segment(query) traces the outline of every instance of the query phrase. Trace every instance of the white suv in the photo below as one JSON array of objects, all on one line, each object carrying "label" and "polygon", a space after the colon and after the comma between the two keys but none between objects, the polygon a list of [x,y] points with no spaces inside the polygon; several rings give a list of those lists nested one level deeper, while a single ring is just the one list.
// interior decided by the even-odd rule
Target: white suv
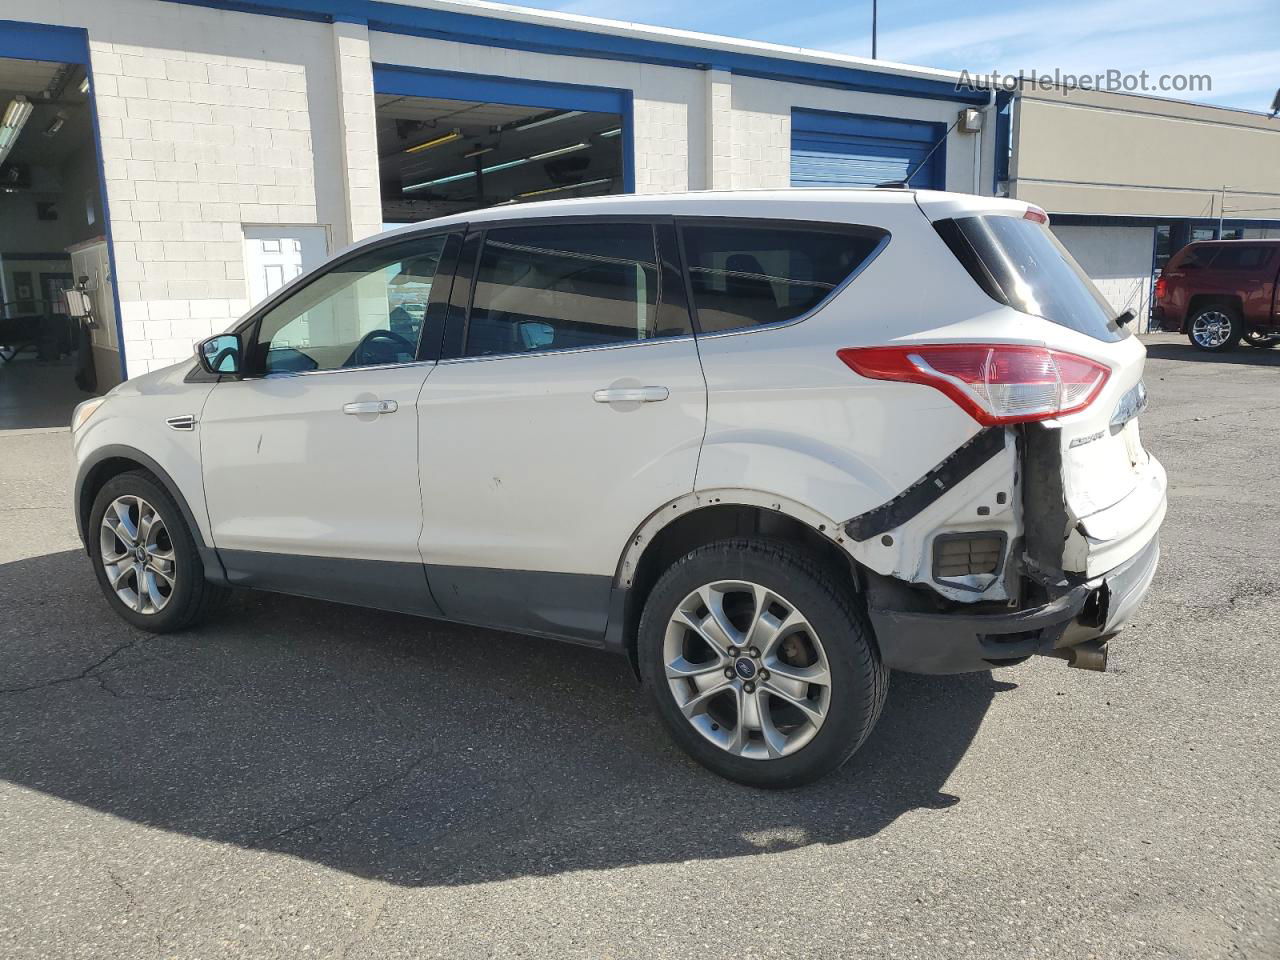
[{"label": "white suv", "polygon": [[566,640],[628,656],[678,743],[712,771],[760,787],[805,783],[844,763],[870,733],[884,704],[889,668],[935,674],[983,670],[1043,654],[1101,670],[1107,641],[1122,627],[1155,575],[1166,475],[1138,440],[1145,351],[1052,236],[1043,213],[1020,202],[903,190],[815,190],[627,197],[508,206],[403,228],[355,246],[278,292],[228,332],[199,344],[194,361],[135,378],[75,411],[75,515],[109,605],[133,625],[160,633],[191,626],[231,587],[254,587]]}]

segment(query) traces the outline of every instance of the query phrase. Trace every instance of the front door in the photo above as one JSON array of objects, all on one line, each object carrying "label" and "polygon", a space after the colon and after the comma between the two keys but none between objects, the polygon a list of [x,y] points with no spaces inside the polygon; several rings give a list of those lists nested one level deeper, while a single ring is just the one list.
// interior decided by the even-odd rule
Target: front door
[{"label": "front door", "polygon": [[[478,262],[463,256],[459,288],[474,274],[474,287],[456,356],[442,360],[426,384],[419,405],[424,522],[420,547],[434,596],[452,619],[598,642],[604,634],[612,579],[622,551],[637,527],[664,503],[692,491],[706,413],[706,391],[678,273],[658,256],[653,225],[638,223],[559,223],[491,229],[481,238]],[[657,234],[675,236],[670,227],[658,227]]]},{"label": "front door", "polygon": [[246,379],[219,383],[210,394],[200,418],[202,464],[213,540],[234,583],[412,612],[436,613],[427,588],[417,547],[421,521],[417,449],[417,398],[433,366],[418,349],[424,318],[433,302],[445,303],[452,277],[449,253],[458,240],[439,233],[376,247],[339,263],[266,312],[257,324],[242,333]]}]

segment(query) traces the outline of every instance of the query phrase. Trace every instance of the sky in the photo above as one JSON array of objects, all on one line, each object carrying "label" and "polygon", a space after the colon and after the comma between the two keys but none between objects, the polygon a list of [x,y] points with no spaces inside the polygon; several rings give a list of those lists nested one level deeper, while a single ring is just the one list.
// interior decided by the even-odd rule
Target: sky
[{"label": "sky", "polygon": [[[880,59],[978,73],[1024,71],[1094,73],[1116,70],[1133,75],[1146,69],[1154,84],[1161,75],[1208,74],[1211,90],[1181,93],[1146,90],[1151,94],[1268,112],[1280,81],[1280,0],[1087,0],[1077,3],[1013,0],[997,5],[974,7],[949,0],[879,0],[878,52]],[[759,40],[869,57],[871,0],[809,0],[787,3],[756,0],[510,0],[520,5]]]}]

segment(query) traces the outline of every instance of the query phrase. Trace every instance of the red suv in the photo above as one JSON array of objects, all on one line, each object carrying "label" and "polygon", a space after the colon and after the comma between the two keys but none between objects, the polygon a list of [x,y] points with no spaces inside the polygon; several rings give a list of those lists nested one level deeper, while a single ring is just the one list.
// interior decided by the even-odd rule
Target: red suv
[{"label": "red suv", "polygon": [[1280,340],[1280,239],[1211,241],[1190,243],[1171,258],[1155,284],[1155,321],[1162,330],[1185,332],[1194,346],[1207,351],[1225,351],[1234,348],[1243,336],[1252,346],[1275,346]]}]

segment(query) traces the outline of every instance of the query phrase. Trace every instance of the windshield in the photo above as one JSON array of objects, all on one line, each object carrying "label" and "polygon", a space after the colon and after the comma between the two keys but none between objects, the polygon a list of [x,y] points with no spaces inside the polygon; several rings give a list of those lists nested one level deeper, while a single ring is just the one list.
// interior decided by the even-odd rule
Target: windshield
[{"label": "windshield", "polygon": [[1103,341],[1117,341],[1129,335],[1129,331],[1115,322],[1117,310],[1109,304],[1075,260],[1045,224],[1025,219],[1003,216],[976,216],[938,222],[937,228],[962,263],[990,295],[1020,311],[1038,316]]}]

